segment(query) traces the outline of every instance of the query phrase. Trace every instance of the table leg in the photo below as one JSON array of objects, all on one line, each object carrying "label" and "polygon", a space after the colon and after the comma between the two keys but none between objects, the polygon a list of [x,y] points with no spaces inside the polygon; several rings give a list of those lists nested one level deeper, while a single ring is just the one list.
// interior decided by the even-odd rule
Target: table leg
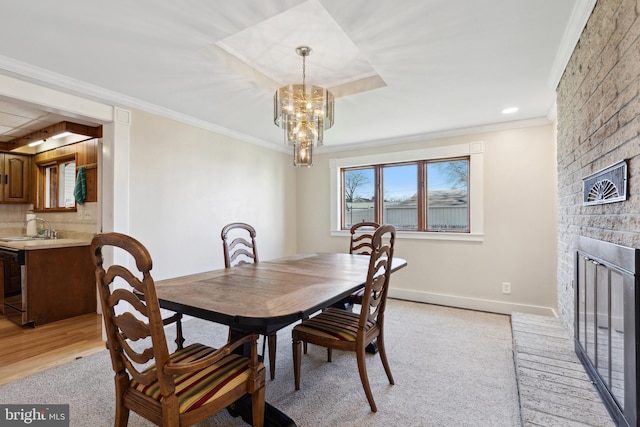
[{"label": "table leg", "polygon": [[[284,413],[267,402],[265,402],[265,412],[264,427],[296,427],[296,423]],[[233,417],[241,416],[244,421],[252,425],[252,413],[251,396],[248,393],[226,408]],[[230,328],[230,339],[246,334],[246,332],[232,328]],[[246,356],[250,356],[251,344],[245,344],[242,349],[242,354]]]},{"label": "table leg", "polygon": [[365,351],[368,353],[372,354],[376,354],[378,351],[377,339],[376,339],[366,346]]},{"label": "table leg", "polygon": [[[264,427],[297,427],[294,421],[281,411],[266,402],[265,403],[265,412]],[[235,417],[241,416],[244,421],[251,425],[252,425],[252,413],[251,396],[247,394],[235,402],[227,408],[228,412]]]}]

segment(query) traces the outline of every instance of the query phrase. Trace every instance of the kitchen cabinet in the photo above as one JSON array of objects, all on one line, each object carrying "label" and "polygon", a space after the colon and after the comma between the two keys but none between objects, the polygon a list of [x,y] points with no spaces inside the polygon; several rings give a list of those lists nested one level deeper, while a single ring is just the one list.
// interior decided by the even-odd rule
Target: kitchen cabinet
[{"label": "kitchen cabinet", "polygon": [[29,180],[30,174],[31,156],[8,153],[0,153],[0,203],[28,203],[30,199],[29,194],[30,184]]},{"label": "kitchen cabinet", "polygon": [[0,258],[0,315],[4,315],[4,266],[4,262],[2,258]]},{"label": "kitchen cabinet", "polygon": [[[7,318],[21,325],[28,324],[34,326],[97,311],[97,300],[94,268],[90,255],[90,245],[65,247],[61,245],[57,247],[47,247],[18,251],[19,257],[15,263],[20,264],[20,285],[18,293],[4,292],[4,313]],[[7,269],[5,264],[4,284],[7,284]]]}]

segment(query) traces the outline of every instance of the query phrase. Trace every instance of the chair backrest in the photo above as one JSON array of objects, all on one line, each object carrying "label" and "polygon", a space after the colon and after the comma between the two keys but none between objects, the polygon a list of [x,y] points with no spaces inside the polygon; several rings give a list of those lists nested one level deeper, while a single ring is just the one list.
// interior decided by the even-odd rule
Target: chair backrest
[{"label": "chair backrest", "polygon": [[394,246],[396,231],[395,227],[391,225],[381,225],[375,232],[372,239],[372,251],[370,259],[365,290],[363,294],[362,305],[360,317],[360,330],[364,331],[368,322],[382,323],[385,309],[387,296],[391,273],[391,267],[394,251]]},{"label": "chair backrest", "polygon": [[[91,245],[91,251],[96,268],[96,276],[103,313],[108,345],[114,370],[119,377],[127,375],[146,386],[157,379],[163,396],[172,393],[175,388],[173,377],[155,369],[143,372],[145,365],[155,362],[155,366],[162,366],[169,361],[169,353],[154,282],[150,274],[152,263],[151,257],[145,247],[132,237],[118,233],[104,233],[94,236]],[[133,259],[138,272],[132,272],[126,266],[112,264],[105,272],[103,251],[105,247],[119,248],[129,254]]]},{"label": "chair backrest", "polygon": [[350,254],[361,254],[370,255],[372,251],[372,243],[373,235],[380,224],[373,222],[361,222],[353,225],[350,229],[351,236],[350,239]]},{"label": "chair backrest", "polygon": [[229,268],[238,265],[254,263],[258,263],[258,256],[256,242],[256,231],[251,225],[244,223],[236,222],[238,223],[231,223],[223,227],[221,232],[221,236],[223,243],[223,248],[225,268]]}]

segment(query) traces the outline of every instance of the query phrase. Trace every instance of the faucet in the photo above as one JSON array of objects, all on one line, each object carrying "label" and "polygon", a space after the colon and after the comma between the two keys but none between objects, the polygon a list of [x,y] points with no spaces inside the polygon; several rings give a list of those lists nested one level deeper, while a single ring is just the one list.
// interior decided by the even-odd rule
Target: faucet
[{"label": "faucet", "polygon": [[32,221],[40,221],[46,225],[47,229],[44,237],[47,239],[52,238],[52,232],[50,223],[45,219],[44,218],[36,217],[25,221],[25,227],[26,229],[28,223]]}]

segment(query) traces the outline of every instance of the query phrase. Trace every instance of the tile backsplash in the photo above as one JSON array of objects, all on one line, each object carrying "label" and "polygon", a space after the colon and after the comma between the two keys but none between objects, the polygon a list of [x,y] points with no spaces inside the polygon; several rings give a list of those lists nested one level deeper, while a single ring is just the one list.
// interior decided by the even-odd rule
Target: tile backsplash
[{"label": "tile backsplash", "polygon": [[[83,205],[78,205],[76,212],[66,212],[36,213],[37,216],[46,220],[51,224],[51,228],[57,231],[58,238],[89,238],[93,235],[98,232],[98,203],[92,203],[88,202]],[[25,220],[26,214],[30,212],[32,205],[28,205],[0,204],[0,235],[8,236],[10,235],[25,235]]]}]

